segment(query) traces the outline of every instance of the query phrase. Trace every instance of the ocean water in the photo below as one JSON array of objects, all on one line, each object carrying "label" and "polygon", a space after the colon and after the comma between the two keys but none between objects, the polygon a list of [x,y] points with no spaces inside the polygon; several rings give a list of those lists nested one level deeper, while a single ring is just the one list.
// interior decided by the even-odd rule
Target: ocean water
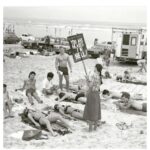
[{"label": "ocean water", "polygon": [[54,37],[66,37],[70,35],[74,35],[79,33],[83,33],[86,44],[88,48],[92,46],[95,38],[98,38],[99,42],[107,41],[111,41],[112,31],[112,27],[124,27],[122,26],[136,28],[146,26],[142,24],[132,24],[126,23],[128,24],[114,23],[110,23],[104,22],[100,23],[100,22],[95,23],[91,22],[74,22],[68,21],[48,20],[31,20],[11,19],[4,19],[4,29],[10,25],[14,26],[15,31],[16,35],[20,37],[23,33],[29,33],[37,37],[42,37],[46,35],[50,35]]}]

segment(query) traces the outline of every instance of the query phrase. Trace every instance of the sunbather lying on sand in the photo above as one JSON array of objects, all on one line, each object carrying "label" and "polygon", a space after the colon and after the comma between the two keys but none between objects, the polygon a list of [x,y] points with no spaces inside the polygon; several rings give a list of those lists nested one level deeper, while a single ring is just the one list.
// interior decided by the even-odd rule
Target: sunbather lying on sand
[{"label": "sunbather lying on sand", "polygon": [[74,101],[79,102],[85,104],[86,102],[85,92],[80,92],[77,94],[72,93],[70,92],[66,92],[58,90],[59,100],[58,99],[59,102],[64,101],[70,101],[68,102]]},{"label": "sunbather lying on sand", "polygon": [[23,57],[27,57],[29,56],[25,53],[21,52],[15,52],[11,53],[7,53],[3,55],[6,56],[10,58],[16,58]]},{"label": "sunbather lying on sand", "polygon": [[121,99],[121,100],[114,102],[119,108],[119,109],[124,110],[128,110],[126,109],[133,108],[135,110],[144,111],[142,112],[147,112],[147,103],[142,101],[138,101],[131,99],[130,98],[130,94],[126,93],[123,93]]},{"label": "sunbather lying on sand", "polygon": [[39,103],[43,103],[42,99],[41,101],[36,91],[36,85],[35,87],[36,82],[35,77],[36,73],[32,71],[31,73],[30,71],[28,78],[30,79],[25,80],[24,83],[23,87],[19,89],[16,89],[16,91],[19,90],[24,91],[22,90],[26,90],[26,96],[27,96],[29,101],[31,104],[31,105],[35,104],[33,102],[33,98],[31,97],[34,97],[38,102]]},{"label": "sunbather lying on sand", "polygon": [[[83,114],[84,112],[82,110],[74,108],[73,107],[69,105],[65,106],[65,105],[56,104],[55,106],[54,104],[54,109],[57,113],[58,112],[63,116],[67,118],[72,119],[72,117],[75,118],[82,120],[85,120],[83,118]],[[105,124],[107,122],[103,121],[99,121],[98,124],[99,127],[101,124]],[[71,116],[68,116],[69,115]]]},{"label": "sunbather lying on sand", "polygon": [[[102,96],[105,100],[108,99],[112,98],[113,99],[120,99],[124,93],[128,93],[126,92],[116,92],[105,89],[102,91]],[[130,95],[131,99],[140,100],[144,100],[145,99],[142,94],[133,94],[135,95]]]},{"label": "sunbather lying on sand", "polygon": [[[56,104],[55,106],[54,104],[54,109],[57,113],[58,112],[65,117],[69,119],[73,118],[72,117],[83,120],[83,111],[72,107],[69,105],[65,106],[65,105]],[[71,116],[68,116],[69,115]]]},{"label": "sunbather lying on sand", "polygon": [[12,112],[12,102],[9,96],[9,94],[7,90],[7,85],[5,84],[3,84],[3,104],[4,116],[5,118],[9,117],[13,117]]},{"label": "sunbather lying on sand", "polygon": [[129,72],[127,71],[125,71],[123,76],[120,75],[116,77],[116,80],[121,82],[128,83],[139,84],[146,85],[147,84],[146,81],[144,81],[140,80],[135,77],[131,76]]},{"label": "sunbather lying on sand", "polygon": [[51,123],[53,123],[53,122],[61,124],[61,122],[63,126],[71,130],[73,130],[70,126],[65,119],[62,118],[62,116],[54,112],[50,111],[49,112],[48,114],[43,113],[39,111],[35,111],[27,108],[24,111],[24,113],[31,121],[37,128],[39,128],[44,125],[45,126],[46,126],[48,130],[52,135],[52,136],[56,136],[57,134],[52,130]]}]

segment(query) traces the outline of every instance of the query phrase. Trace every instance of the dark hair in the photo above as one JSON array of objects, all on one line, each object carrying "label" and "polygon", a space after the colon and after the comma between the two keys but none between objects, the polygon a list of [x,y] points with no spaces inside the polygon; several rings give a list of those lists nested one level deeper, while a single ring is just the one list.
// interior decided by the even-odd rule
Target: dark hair
[{"label": "dark hair", "polygon": [[100,79],[100,83],[103,84],[102,79],[102,73],[101,72],[103,68],[101,64],[96,64],[95,66],[97,70],[99,73]]},{"label": "dark hair", "polygon": [[107,78],[111,78],[110,74],[107,70],[105,73],[105,77]]},{"label": "dark hair", "polygon": [[127,92],[122,92],[122,94],[121,98],[124,97],[130,99],[130,94]]},{"label": "dark hair", "polygon": [[27,117],[29,112],[29,109],[26,107],[23,112],[24,116]]},{"label": "dark hair", "polygon": [[3,87],[7,87],[7,85],[5,84],[3,84]]},{"label": "dark hair", "polygon": [[109,94],[109,90],[105,90],[107,89],[103,90],[102,94],[105,95]]},{"label": "dark hair", "polygon": [[50,71],[47,75],[47,77],[53,78],[54,74],[51,72]]},{"label": "dark hair", "polygon": [[124,74],[129,74],[129,72],[128,71],[124,71]]},{"label": "dark hair", "polygon": [[54,110],[58,112],[59,112],[58,105],[59,104],[55,104],[54,106]]},{"label": "dark hair", "polygon": [[59,93],[59,98],[62,98],[65,94],[66,93],[63,92]]},{"label": "dark hair", "polygon": [[29,76],[33,74],[34,75],[35,75],[37,74],[33,71],[32,71],[30,72],[28,77],[31,77]]},{"label": "dark hair", "polygon": [[19,54],[19,52],[16,52],[16,56],[20,55]]}]

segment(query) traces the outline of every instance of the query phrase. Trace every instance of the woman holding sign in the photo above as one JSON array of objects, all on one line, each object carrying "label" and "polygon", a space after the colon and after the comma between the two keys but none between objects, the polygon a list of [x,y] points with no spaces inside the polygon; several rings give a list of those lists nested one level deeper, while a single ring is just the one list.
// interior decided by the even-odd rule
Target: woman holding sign
[{"label": "woman holding sign", "polygon": [[83,117],[85,121],[86,120],[89,124],[89,132],[92,131],[92,127],[94,126],[94,130],[96,130],[98,122],[101,118],[101,113],[100,98],[99,93],[100,89],[100,85],[102,82],[101,77],[102,65],[100,64],[96,64],[95,67],[94,72],[88,76],[86,76],[87,80],[87,85],[88,89],[86,94],[87,100],[86,105],[84,109],[84,113]]}]

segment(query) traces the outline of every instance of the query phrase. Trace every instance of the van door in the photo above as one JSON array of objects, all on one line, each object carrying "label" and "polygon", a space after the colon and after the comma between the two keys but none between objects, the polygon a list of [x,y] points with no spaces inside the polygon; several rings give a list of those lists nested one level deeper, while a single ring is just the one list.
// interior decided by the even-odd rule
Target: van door
[{"label": "van door", "polygon": [[130,42],[129,55],[127,55],[131,58],[136,58],[137,48],[138,39],[138,35],[136,34],[131,34],[130,37]]},{"label": "van door", "polygon": [[121,56],[128,57],[128,53],[130,45],[130,34],[123,34],[122,45],[121,52]]}]

